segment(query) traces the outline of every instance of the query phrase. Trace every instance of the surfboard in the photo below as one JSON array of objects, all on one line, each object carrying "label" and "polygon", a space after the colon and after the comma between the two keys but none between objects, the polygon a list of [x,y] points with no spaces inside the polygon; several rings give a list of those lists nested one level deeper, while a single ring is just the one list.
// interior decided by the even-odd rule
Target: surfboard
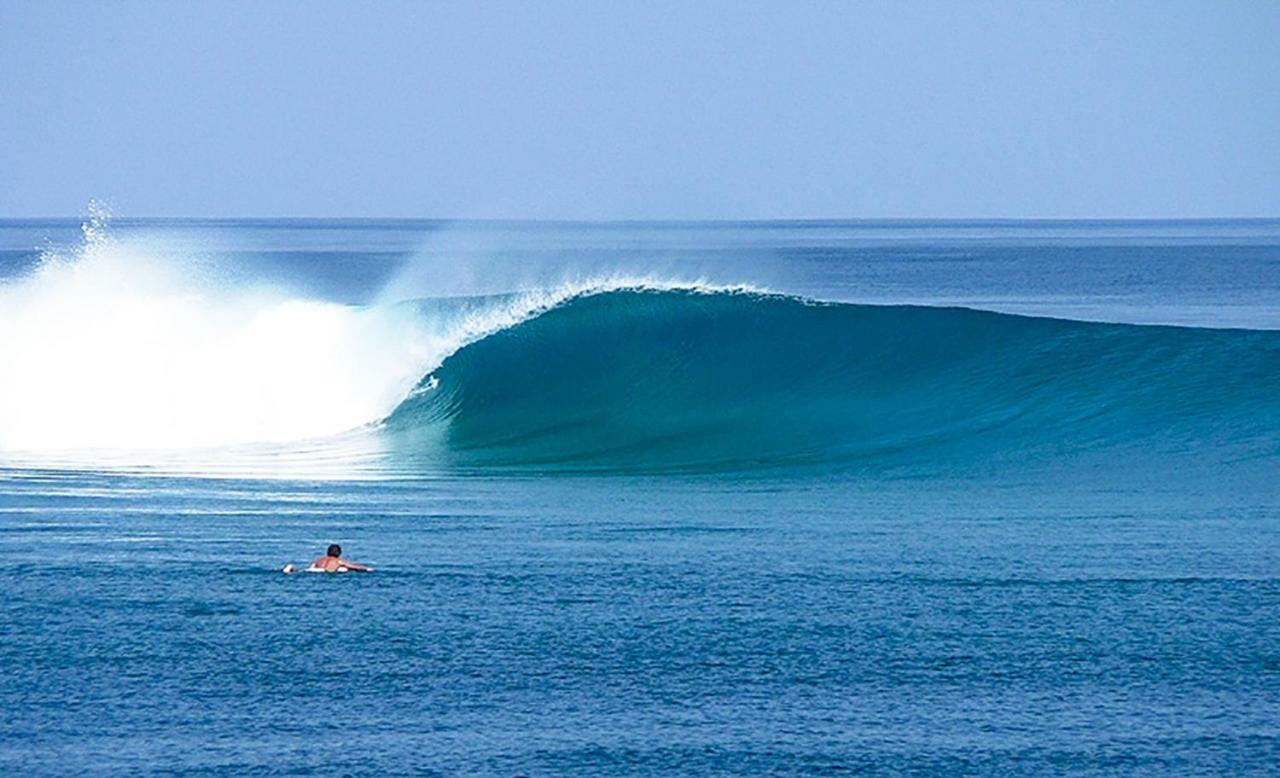
[{"label": "surfboard", "polygon": [[297,572],[318,573],[346,573],[351,572],[351,569],[346,567],[339,567],[333,570],[327,570],[323,568],[313,567],[309,567],[301,569],[292,564],[287,564],[282,568],[282,572],[286,574],[292,574]]}]

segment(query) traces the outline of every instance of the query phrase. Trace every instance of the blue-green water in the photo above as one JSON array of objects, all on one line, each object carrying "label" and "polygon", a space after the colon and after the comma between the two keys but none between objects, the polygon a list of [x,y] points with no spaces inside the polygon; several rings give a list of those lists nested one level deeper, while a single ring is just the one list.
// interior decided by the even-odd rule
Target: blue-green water
[{"label": "blue-green water", "polygon": [[[454,224],[406,222],[94,222],[10,222],[0,225],[0,534],[6,629],[0,639],[0,766],[33,773],[829,774],[1270,774],[1280,756],[1280,300],[1280,222],[645,225]],[[370,576],[281,575],[281,565],[308,561],[332,541],[379,570]]]}]

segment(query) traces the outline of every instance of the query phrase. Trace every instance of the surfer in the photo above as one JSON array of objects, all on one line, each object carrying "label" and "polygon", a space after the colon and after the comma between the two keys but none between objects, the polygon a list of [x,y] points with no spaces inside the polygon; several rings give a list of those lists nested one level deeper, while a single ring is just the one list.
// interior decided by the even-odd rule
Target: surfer
[{"label": "surfer", "polygon": [[[359,572],[373,572],[373,568],[369,566],[343,559],[341,546],[337,544],[331,544],[328,548],[325,556],[316,558],[307,569],[307,572],[314,572],[335,573],[352,571]],[[288,573],[296,572],[296,568],[292,565],[286,565],[283,572]]]}]

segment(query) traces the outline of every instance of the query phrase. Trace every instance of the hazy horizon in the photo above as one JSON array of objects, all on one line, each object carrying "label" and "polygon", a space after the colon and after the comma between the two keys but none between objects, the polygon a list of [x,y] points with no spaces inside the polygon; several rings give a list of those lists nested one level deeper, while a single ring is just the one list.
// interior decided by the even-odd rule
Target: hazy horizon
[{"label": "hazy horizon", "polygon": [[[454,224],[595,225],[753,225],[785,224],[804,225],[843,224],[874,226],[879,224],[890,225],[930,224],[945,225],[1032,225],[1055,224],[1096,225],[1101,224],[1140,225],[1242,222],[1249,223],[1280,223],[1280,215],[1232,216],[1124,217],[974,217],[952,216],[791,217],[631,218],[586,218],[467,217],[400,215],[369,215],[365,216],[305,214],[270,216],[248,214],[192,215],[117,214],[109,206],[104,217],[112,224],[202,222],[397,222]],[[25,222],[78,224],[88,221],[91,217],[87,208],[80,214],[0,216],[0,222],[19,223]]]}]

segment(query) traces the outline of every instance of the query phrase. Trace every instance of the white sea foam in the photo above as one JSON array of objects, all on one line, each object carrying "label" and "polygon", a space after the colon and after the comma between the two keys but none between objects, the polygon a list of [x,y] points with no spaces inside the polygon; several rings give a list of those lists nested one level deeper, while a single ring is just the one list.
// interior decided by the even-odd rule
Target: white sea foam
[{"label": "white sea foam", "polygon": [[435,367],[464,344],[527,319],[576,296],[621,289],[719,291],[748,289],[625,276],[565,282],[552,288],[511,295],[452,315],[422,316],[411,306],[391,304],[357,307],[298,297],[277,289],[227,282],[167,259],[162,245],[116,241],[110,234],[100,208],[84,228],[84,244],[69,252],[48,252],[40,266],[27,277],[0,286],[0,452],[186,450],[257,443],[287,443],[322,439],[376,423],[391,413]]},{"label": "white sea foam", "polygon": [[0,450],[192,448],[250,442],[282,442],[340,433],[388,413],[437,357],[437,346],[404,312],[393,309],[364,309],[292,297],[271,289],[221,285],[140,248],[111,240],[100,214],[85,228],[85,244],[69,254],[49,254],[31,275],[0,289]]}]

